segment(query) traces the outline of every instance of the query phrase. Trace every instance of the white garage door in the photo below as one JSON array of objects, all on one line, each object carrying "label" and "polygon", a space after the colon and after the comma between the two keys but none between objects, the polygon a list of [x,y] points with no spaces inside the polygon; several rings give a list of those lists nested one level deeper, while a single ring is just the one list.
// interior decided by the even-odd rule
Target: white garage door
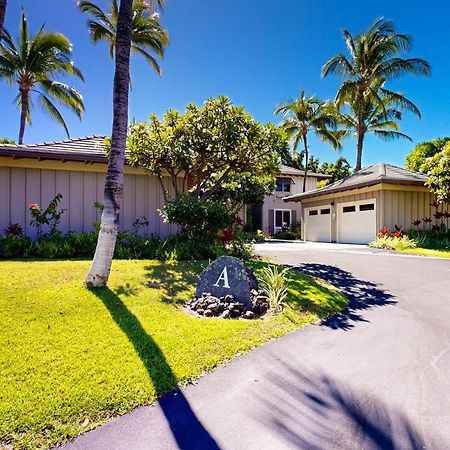
[{"label": "white garage door", "polygon": [[337,220],[338,238],[338,242],[343,243],[368,244],[376,238],[376,199],[370,199],[361,201],[343,203],[337,204],[338,214]]},{"label": "white garage door", "polygon": [[331,242],[331,205],[326,205],[318,207],[305,209],[305,240],[308,241],[327,242]]}]

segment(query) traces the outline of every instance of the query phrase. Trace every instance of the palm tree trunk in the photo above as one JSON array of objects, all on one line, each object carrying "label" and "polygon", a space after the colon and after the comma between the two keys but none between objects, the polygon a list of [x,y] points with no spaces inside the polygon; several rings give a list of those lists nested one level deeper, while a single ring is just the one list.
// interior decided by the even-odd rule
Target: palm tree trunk
[{"label": "palm tree trunk", "polygon": [[308,168],[309,156],[308,152],[307,139],[306,135],[303,136],[303,137],[305,156],[305,165],[303,183],[303,192],[306,192],[306,184]]},{"label": "palm tree trunk", "polygon": [[358,119],[357,142],[357,156],[356,161],[355,172],[361,170],[362,162],[362,153],[364,137],[364,120],[363,101],[362,97],[359,101],[358,112]]},{"label": "palm tree trunk", "polygon": [[130,75],[129,70],[130,60],[132,14],[132,6],[133,0],[121,0],[120,4],[117,30],[115,60],[115,72],[113,94],[113,121],[111,147],[104,191],[104,208],[101,220],[101,225],[95,255],[89,272],[85,280],[86,285],[95,287],[106,286],[109,276],[118,232],[120,211],[122,202],[125,155],[128,121],[128,102]]},{"label": "palm tree trunk", "polygon": [[0,0],[0,37],[2,34],[4,24],[5,16],[6,12],[7,0]]},{"label": "palm tree trunk", "polygon": [[28,106],[29,98],[29,92],[24,90],[20,90],[21,100],[21,108],[20,127],[19,131],[18,144],[21,145],[23,144],[23,140],[25,129],[27,117],[28,110],[29,104]]}]

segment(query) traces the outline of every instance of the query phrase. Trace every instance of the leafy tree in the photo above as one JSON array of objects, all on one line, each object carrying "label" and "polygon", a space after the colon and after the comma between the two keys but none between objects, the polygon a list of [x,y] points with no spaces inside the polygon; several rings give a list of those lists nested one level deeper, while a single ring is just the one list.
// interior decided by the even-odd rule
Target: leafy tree
[{"label": "leafy tree", "polygon": [[0,144],[6,144],[15,145],[16,143],[15,141],[8,138],[0,138]]},{"label": "leafy tree", "polygon": [[[131,50],[144,57],[157,73],[161,75],[161,69],[158,61],[153,54],[156,54],[159,58],[163,58],[164,54],[164,48],[168,45],[169,39],[168,33],[161,26],[159,13],[153,10],[153,2],[149,2],[142,0],[133,0],[132,9],[132,37]],[[81,11],[89,14],[94,18],[88,21],[88,25],[92,41],[96,43],[101,40],[106,40],[109,44],[109,51],[111,59],[114,57],[114,53],[116,41],[118,17],[119,8],[118,5],[118,0],[112,0],[107,13],[94,3],[86,0],[81,0],[77,3]]]},{"label": "leafy tree", "polygon": [[[130,162],[143,167],[157,176],[164,194],[166,204],[175,201],[186,193],[192,198],[204,201],[219,200],[231,210],[236,211],[245,203],[260,201],[274,189],[275,176],[279,170],[279,155],[286,150],[287,144],[284,133],[272,124],[262,126],[240,107],[234,106],[227,97],[206,100],[202,108],[190,103],[183,114],[173,110],[168,111],[162,120],[155,115],[151,115],[149,123],[132,124],[128,145]],[[181,218],[179,223],[184,224]]]},{"label": "leafy tree", "polygon": [[45,32],[42,27],[34,36],[30,37],[25,12],[22,13],[19,42],[14,42],[9,33],[4,29],[3,38],[0,42],[0,77],[5,79],[11,85],[17,85],[19,90],[16,100],[21,110],[19,138],[18,142],[22,145],[26,122],[31,125],[31,93],[37,94],[40,105],[56,122],[63,126],[69,137],[68,128],[61,114],[53,102],[52,98],[72,110],[80,119],[84,108],[82,96],[75,88],[53,79],[55,74],[66,74],[73,75],[83,80],[80,70],[75,67],[71,61],[72,45],[64,35]]},{"label": "leafy tree", "polygon": [[413,171],[420,172],[422,167],[428,158],[431,158],[438,153],[442,151],[445,145],[450,141],[450,137],[443,137],[445,138],[440,138],[430,141],[417,144],[414,148],[406,157],[406,169]]},{"label": "leafy tree", "polygon": [[86,277],[85,282],[88,286],[106,286],[109,277],[118,231],[120,210],[122,206],[125,152],[128,124],[128,109],[130,74],[130,58],[133,14],[132,7],[132,0],[121,0],[118,15],[115,45],[115,70],[113,92],[113,118],[111,144],[109,154],[109,158],[104,191],[104,207],[101,219],[101,224],[94,258],[89,272]]},{"label": "leafy tree", "polygon": [[429,177],[426,183],[437,196],[440,201],[450,201],[450,142],[448,141],[444,146],[442,150],[426,160],[424,164],[420,168],[422,172],[427,173]]},{"label": "leafy tree", "polygon": [[5,17],[7,4],[7,0],[0,0],[0,39],[2,34]]},{"label": "leafy tree", "polygon": [[312,96],[307,98],[304,91],[301,91],[299,98],[297,98],[276,108],[275,113],[277,115],[281,114],[285,117],[280,126],[292,140],[294,156],[296,154],[298,145],[302,142],[304,153],[304,171],[303,191],[306,191],[306,181],[309,159],[308,137],[310,132],[316,134],[324,142],[329,142],[335,150],[341,149],[341,132],[336,131],[337,123],[337,116],[335,108],[326,101],[322,101]]},{"label": "leafy tree", "polygon": [[[402,117],[398,114],[391,112],[384,117],[379,114],[385,113],[388,105],[390,110],[403,111],[408,111],[420,117],[420,113],[417,107],[401,93],[390,90],[385,87],[385,82],[395,79],[402,75],[413,74],[424,76],[430,75],[431,68],[428,62],[420,58],[404,58],[400,56],[411,49],[412,40],[410,36],[397,33],[392,21],[381,18],[375,21],[368,31],[355,37],[348,31],[344,29],[343,34],[349,55],[340,54],[330,59],[322,68],[322,77],[335,74],[344,79],[336,95],[336,102],[339,108],[348,104],[352,118],[351,124],[348,119],[346,125],[355,130],[357,141],[357,154],[355,170],[361,170],[363,143],[367,132],[371,132],[380,137],[387,139],[403,138],[407,136],[397,132],[398,125],[394,122]],[[379,118],[376,122],[376,128],[371,130],[366,127],[370,117],[375,111]]]},{"label": "leafy tree", "polygon": [[322,180],[318,182],[318,187],[323,187],[334,182],[346,177],[350,175],[351,173],[350,169],[351,167],[346,158],[340,157],[333,163],[329,163],[325,162],[320,165],[318,172],[324,174],[331,175],[331,178]]}]

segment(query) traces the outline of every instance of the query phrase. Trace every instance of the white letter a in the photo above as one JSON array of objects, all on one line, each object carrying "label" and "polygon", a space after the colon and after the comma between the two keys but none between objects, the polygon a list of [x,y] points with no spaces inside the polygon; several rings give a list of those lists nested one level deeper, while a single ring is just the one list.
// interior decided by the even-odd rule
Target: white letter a
[{"label": "white letter a", "polygon": [[224,285],[222,286],[225,288],[230,288],[228,281],[228,278],[227,267],[225,266],[216,282],[213,286],[218,287],[220,287],[219,284],[220,281],[223,281]]}]

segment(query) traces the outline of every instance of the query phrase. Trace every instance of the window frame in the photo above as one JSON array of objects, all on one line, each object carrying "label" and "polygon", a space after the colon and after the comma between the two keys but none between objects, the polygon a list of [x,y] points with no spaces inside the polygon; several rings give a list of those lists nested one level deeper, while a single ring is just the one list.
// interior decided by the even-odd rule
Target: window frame
[{"label": "window frame", "polygon": [[[275,232],[281,231],[283,226],[284,220],[284,213],[288,212],[289,214],[289,222],[287,222],[289,227],[293,226],[292,225],[292,210],[290,209],[274,209],[273,215],[274,231]],[[276,218],[277,212],[281,212],[282,223],[281,227],[276,225],[277,223]]]}]

